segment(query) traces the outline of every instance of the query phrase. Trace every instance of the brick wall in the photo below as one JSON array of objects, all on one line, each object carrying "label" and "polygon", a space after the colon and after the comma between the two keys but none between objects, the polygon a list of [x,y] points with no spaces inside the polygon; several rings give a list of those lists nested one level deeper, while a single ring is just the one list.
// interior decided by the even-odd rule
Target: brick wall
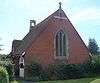
[{"label": "brick wall", "polygon": [[[59,63],[60,61],[71,64],[82,63],[88,59],[89,57],[89,53],[85,45],[84,44],[84,43],[76,31],[68,20],[61,20],[53,18],[52,20],[49,20],[47,27],[42,33],[41,32],[32,44],[30,44],[30,45],[26,51],[25,62],[25,64],[28,64],[33,61],[37,61],[37,62],[41,63],[42,66],[48,66],[50,64],[55,63]],[[63,29],[67,35],[68,43],[68,59],[66,58],[62,60],[56,59],[55,58],[54,52],[55,54],[54,41],[55,33],[61,29]]]}]

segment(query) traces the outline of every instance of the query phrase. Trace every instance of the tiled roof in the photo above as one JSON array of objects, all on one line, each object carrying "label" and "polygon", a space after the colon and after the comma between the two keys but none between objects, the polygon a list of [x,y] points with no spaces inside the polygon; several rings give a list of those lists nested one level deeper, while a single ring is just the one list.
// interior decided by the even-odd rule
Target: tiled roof
[{"label": "tiled roof", "polygon": [[22,40],[13,40],[12,45],[12,50],[10,54],[15,53],[16,53],[18,47],[22,44]]}]

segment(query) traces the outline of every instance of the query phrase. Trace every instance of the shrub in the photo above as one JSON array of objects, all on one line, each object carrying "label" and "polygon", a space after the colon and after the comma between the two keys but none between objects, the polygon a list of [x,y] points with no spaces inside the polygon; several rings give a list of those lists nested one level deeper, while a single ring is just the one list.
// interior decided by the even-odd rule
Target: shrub
[{"label": "shrub", "polygon": [[[1,63],[0,61],[0,66],[1,66],[5,67],[9,75],[9,79],[12,80],[12,65],[7,61],[2,61]],[[8,63],[7,64],[7,62],[8,62]]]},{"label": "shrub", "polygon": [[12,65],[10,64],[6,65],[5,66],[7,71],[9,75],[9,80],[12,80],[12,73],[13,75],[12,70]]},{"label": "shrub", "polygon": [[75,78],[79,78],[83,76],[83,70],[82,70],[80,65],[76,64],[78,65],[72,64],[56,64],[58,65],[54,64],[53,65],[49,67],[49,74],[51,77],[55,77],[52,79],[64,79]]},{"label": "shrub", "polygon": [[11,61],[8,59],[7,59],[5,55],[2,56],[5,58],[0,57],[3,59],[0,61],[0,66],[1,66],[5,67],[9,75],[9,79],[12,80],[12,68]]},{"label": "shrub", "polygon": [[31,80],[35,81],[44,80],[48,80],[48,76],[46,72],[43,70],[41,65],[35,62],[33,62],[29,65],[25,65],[27,66],[25,67],[27,71],[26,70],[27,74],[26,72],[27,76],[27,77],[24,78],[27,80]]},{"label": "shrub", "polygon": [[99,74],[100,74],[100,56],[92,56],[91,59],[91,61],[84,64],[81,64],[81,68],[83,69],[85,77],[90,76],[88,77],[93,76]]},{"label": "shrub", "polygon": [[93,73],[100,74],[100,56],[92,56],[92,60],[91,63],[93,67],[92,71],[93,69]]},{"label": "shrub", "polygon": [[40,64],[33,62],[35,63],[31,63],[31,64],[26,66],[27,71],[29,76],[39,76],[41,72],[41,71],[42,68]]},{"label": "shrub", "polygon": [[0,67],[0,83],[9,83],[9,76],[6,70],[7,69],[1,66]]},{"label": "shrub", "polygon": [[49,80],[49,78],[47,70],[45,69],[43,70],[42,68],[41,73],[39,76],[40,80],[46,80],[44,81]]},{"label": "shrub", "polygon": [[86,62],[88,63],[78,64],[62,64],[64,63],[58,64],[54,64],[48,65],[50,66],[46,69],[43,69],[40,64],[34,62],[29,65],[26,66],[28,74],[27,75],[30,80],[38,81],[41,80],[55,80],[60,79],[58,80],[63,79],[68,79],[79,78],[84,77],[88,77],[92,76],[91,77],[95,74],[95,75],[99,74],[100,76],[100,63],[99,59],[100,61],[100,56],[97,58],[92,57],[91,61]]}]

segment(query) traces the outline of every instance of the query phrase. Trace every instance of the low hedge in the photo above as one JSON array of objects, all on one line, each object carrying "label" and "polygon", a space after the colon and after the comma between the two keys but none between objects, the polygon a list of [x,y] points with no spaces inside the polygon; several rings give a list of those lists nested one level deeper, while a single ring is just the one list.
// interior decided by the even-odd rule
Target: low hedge
[{"label": "low hedge", "polygon": [[42,67],[39,63],[33,62],[30,64],[25,66],[26,71],[27,73],[26,72],[27,76],[25,76],[25,80],[30,80],[37,81],[44,80],[48,80],[48,75],[46,71],[45,70],[44,71]]},{"label": "low hedge", "polygon": [[83,73],[84,75],[82,68],[81,70],[81,66],[77,64],[54,64],[52,65],[48,68],[49,72],[49,76],[52,77],[54,78],[52,79],[64,79],[77,78],[83,77]]},{"label": "low hedge", "polygon": [[27,78],[30,78],[28,79],[36,81],[43,80],[55,80],[60,79],[58,80],[67,79],[74,79],[84,77],[92,77],[94,75],[100,75],[100,61],[98,61],[98,59],[95,60],[91,59],[93,60],[86,63],[80,64],[63,64],[65,63],[57,64],[50,64],[48,67],[48,68],[43,69],[41,65],[37,63],[34,63],[34,62],[29,65],[28,65],[24,68],[28,68],[27,69],[28,74],[27,72]]}]

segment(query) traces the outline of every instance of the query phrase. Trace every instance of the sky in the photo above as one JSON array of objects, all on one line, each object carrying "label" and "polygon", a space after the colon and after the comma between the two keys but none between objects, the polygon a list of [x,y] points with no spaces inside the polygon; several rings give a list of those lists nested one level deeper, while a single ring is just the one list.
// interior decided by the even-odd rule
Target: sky
[{"label": "sky", "polygon": [[100,32],[100,0],[0,0],[0,44],[4,45],[1,48],[4,50],[0,51],[1,54],[9,54],[11,50],[12,42],[15,39],[19,40],[23,39],[23,38],[29,31],[29,23],[32,19],[36,20],[36,23],[38,23],[40,22],[57,10],[59,7],[59,2],[62,2],[62,9],[63,9],[70,20],[75,28],[78,32],[82,38],[86,45],[88,45],[88,42],[89,38],[95,38],[96,41],[100,48],[100,36],[99,38]]}]

